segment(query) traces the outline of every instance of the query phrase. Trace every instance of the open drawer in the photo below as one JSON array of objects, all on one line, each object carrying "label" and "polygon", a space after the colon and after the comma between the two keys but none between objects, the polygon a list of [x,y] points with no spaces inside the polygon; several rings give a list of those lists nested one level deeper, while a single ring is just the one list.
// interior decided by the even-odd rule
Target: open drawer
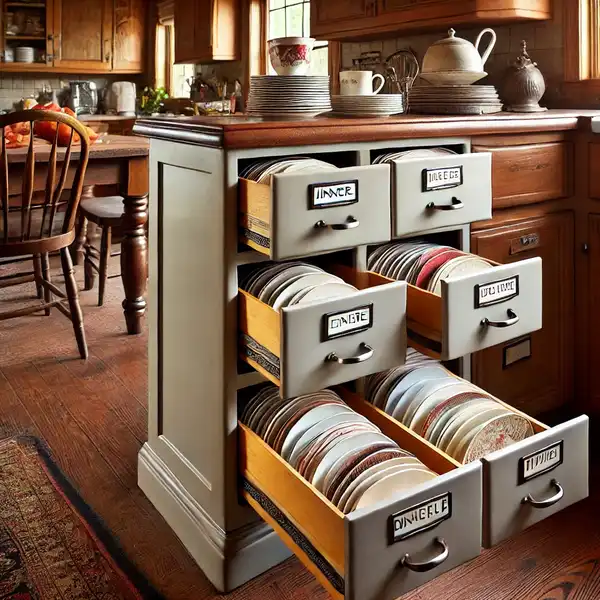
[{"label": "open drawer", "polygon": [[481,460],[483,467],[484,496],[483,517],[483,547],[490,547],[528,527],[589,496],[589,467],[588,463],[589,445],[589,418],[583,415],[551,428],[510,407],[514,411],[527,417],[533,425],[535,435],[501,450],[491,453]]},{"label": "open drawer", "polygon": [[[478,555],[481,545],[481,466],[479,462],[458,468],[456,463],[436,453],[428,444],[390,420],[384,432],[440,475],[436,478],[380,503],[345,515],[291,467],[257,435],[243,425],[239,425],[239,458],[243,496],[335,598],[345,598],[349,600],[392,600]],[[353,408],[363,402],[343,396]]]},{"label": "open drawer", "polygon": [[[534,435],[488,455],[480,460],[483,470],[483,547],[491,547],[574,503],[587,497],[589,476],[588,457],[588,417],[584,415],[551,428],[496,398],[501,404],[530,421],[534,431]],[[395,426],[407,431],[448,462],[459,465],[454,459],[437,448],[373,405],[361,399],[351,402],[346,399],[353,409],[367,417],[389,436]]]},{"label": "open drawer", "polygon": [[390,189],[390,165],[371,165],[319,171],[275,174],[270,185],[239,179],[239,214],[240,241],[275,260],[305,256],[390,240],[391,224]]},{"label": "open drawer", "polygon": [[398,238],[413,234],[492,218],[492,203],[491,152],[473,154],[460,154],[429,158],[418,158],[392,161],[392,238]]},{"label": "open drawer", "polygon": [[408,284],[407,295],[407,321],[409,345],[424,353],[442,360],[451,360],[516,338],[541,328],[542,324],[542,260],[538,257],[504,265],[498,264],[491,270],[469,275],[442,280],[441,296]]},{"label": "open drawer", "polygon": [[342,268],[336,272],[360,291],[348,296],[285,307],[279,312],[243,290],[239,290],[238,299],[240,336],[239,341],[239,354],[241,358],[279,387],[282,398],[304,394],[403,364],[406,352],[406,282],[394,282],[373,273],[358,273],[352,269]]}]

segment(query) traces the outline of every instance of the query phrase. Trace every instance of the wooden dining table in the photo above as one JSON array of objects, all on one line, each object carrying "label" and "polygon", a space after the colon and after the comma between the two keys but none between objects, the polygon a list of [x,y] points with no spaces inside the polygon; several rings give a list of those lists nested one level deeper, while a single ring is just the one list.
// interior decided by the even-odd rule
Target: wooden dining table
[{"label": "wooden dining table", "polygon": [[[124,214],[122,221],[121,272],[125,296],[122,303],[128,334],[139,334],[142,330],[142,324],[146,309],[147,263],[147,249],[146,226],[148,218],[149,158],[149,143],[146,139],[133,136],[108,135],[101,138],[90,147],[89,159],[83,186],[118,186],[119,195],[123,196]],[[21,191],[27,153],[27,148],[8,149],[9,195],[19,195]],[[35,161],[34,192],[43,192],[46,187],[47,168],[43,165],[49,161],[51,144],[35,139]],[[78,156],[77,146],[73,146],[65,189],[70,189]],[[64,148],[57,156],[58,162],[64,161],[65,153]]]}]

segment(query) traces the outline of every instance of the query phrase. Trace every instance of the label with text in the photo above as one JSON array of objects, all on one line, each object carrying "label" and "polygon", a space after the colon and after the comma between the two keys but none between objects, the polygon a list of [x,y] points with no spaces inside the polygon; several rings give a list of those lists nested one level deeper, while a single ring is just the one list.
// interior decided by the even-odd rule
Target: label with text
[{"label": "label with text", "polygon": [[394,514],[390,518],[390,538],[391,543],[395,543],[427,530],[432,529],[445,520],[450,518],[452,514],[452,500],[451,493],[447,492]]},{"label": "label with text", "polygon": [[540,450],[523,457],[519,460],[518,473],[519,484],[522,484],[550,471],[554,469],[563,462],[563,439]]},{"label": "label with text", "polygon": [[356,203],[359,199],[358,192],[358,180],[316,184],[309,185],[309,200],[311,209],[324,208],[347,205]]},{"label": "label with text", "polygon": [[519,275],[485,284],[479,284],[475,286],[475,308],[481,308],[503,302],[516,297],[519,295]]},{"label": "label with text", "polygon": [[463,184],[463,166],[457,166],[455,167],[448,167],[432,169],[424,169],[422,172],[422,191],[425,192],[457,187]]},{"label": "label with text", "polygon": [[373,305],[371,304],[352,309],[324,315],[323,320],[323,341],[331,340],[336,338],[350,335],[370,329],[373,325]]}]

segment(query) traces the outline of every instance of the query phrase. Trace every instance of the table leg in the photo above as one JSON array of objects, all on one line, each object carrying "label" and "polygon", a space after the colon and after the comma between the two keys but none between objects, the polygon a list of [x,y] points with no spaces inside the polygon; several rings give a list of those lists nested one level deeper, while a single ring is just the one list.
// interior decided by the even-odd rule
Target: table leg
[{"label": "table leg", "polygon": [[146,307],[145,295],[147,283],[147,250],[146,225],[148,218],[148,194],[140,196],[129,195],[124,197],[123,234],[121,246],[121,273],[125,294],[123,305],[128,334],[139,334],[142,329],[142,319],[145,313]]}]

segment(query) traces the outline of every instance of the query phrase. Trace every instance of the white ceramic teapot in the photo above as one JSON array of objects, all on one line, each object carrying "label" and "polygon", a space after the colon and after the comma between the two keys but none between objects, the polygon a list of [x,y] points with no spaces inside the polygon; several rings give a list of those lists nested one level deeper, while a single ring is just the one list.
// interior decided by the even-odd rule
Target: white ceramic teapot
[{"label": "white ceramic teapot", "polygon": [[[449,30],[448,37],[434,43],[427,51],[423,60],[423,68],[420,76],[425,80],[435,85],[461,85],[470,84],[488,75],[484,70],[484,66],[496,42],[496,34],[493,29],[487,28],[480,32],[474,45],[466,39],[456,37],[454,29]],[[479,53],[479,45],[482,38],[487,33],[491,34],[491,39],[482,56]]]}]

